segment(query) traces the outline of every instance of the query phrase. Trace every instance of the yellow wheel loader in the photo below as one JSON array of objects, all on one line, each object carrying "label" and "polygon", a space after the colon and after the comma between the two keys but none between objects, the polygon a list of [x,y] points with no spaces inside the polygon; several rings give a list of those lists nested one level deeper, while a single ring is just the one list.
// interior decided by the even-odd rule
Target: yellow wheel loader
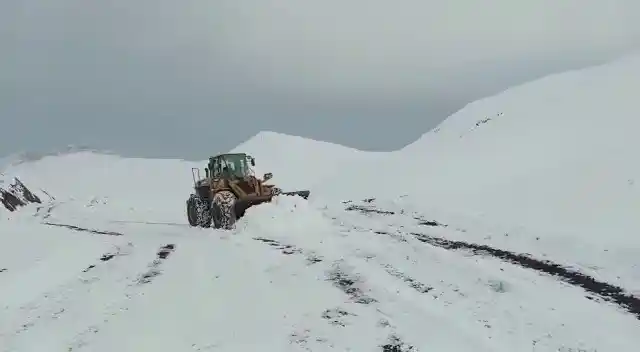
[{"label": "yellow wheel loader", "polygon": [[205,178],[200,178],[200,169],[196,168],[191,169],[194,185],[194,192],[189,197],[186,203],[187,207],[187,218],[191,226],[220,228],[231,229],[237,220],[243,216],[247,208],[266,202],[270,202],[276,195],[296,195],[308,199],[311,192],[307,190],[288,192],[282,192],[280,188],[264,183],[274,176],[270,173],[266,173],[262,179],[258,179],[254,174],[255,159],[250,155],[243,153],[228,153],[214,156],[209,158],[209,162],[205,169]]}]

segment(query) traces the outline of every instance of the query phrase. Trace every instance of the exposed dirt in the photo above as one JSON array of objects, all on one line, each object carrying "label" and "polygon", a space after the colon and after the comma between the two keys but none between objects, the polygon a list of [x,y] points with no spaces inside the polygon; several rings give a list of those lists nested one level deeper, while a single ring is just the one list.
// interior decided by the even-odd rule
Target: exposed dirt
[{"label": "exposed dirt", "polygon": [[279,241],[262,237],[255,237],[254,240],[259,241],[265,243],[271,247],[280,250],[283,254],[287,255],[296,254],[303,254],[309,264],[313,264],[318,263],[323,261],[322,257],[312,252],[306,252],[301,249],[289,244],[284,244]]},{"label": "exposed dirt", "polygon": [[[106,262],[114,258],[120,254],[121,253],[117,252],[115,253],[106,253],[102,255],[99,259],[102,262]],[[97,265],[94,264],[90,265],[82,271],[85,273],[96,267],[96,266]]]},{"label": "exposed dirt", "polygon": [[415,352],[419,351],[413,346],[405,343],[397,336],[393,335],[389,337],[389,342],[381,347],[382,352]]},{"label": "exposed dirt", "polygon": [[143,273],[136,279],[136,283],[140,285],[147,284],[151,282],[156,277],[162,274],[161,266],[166,259],[175,251],[176,245],[174,244],[168,244],[159,248],[156,254],[156,259],[148,265],[149,269]]},{"label": "exposed dirt", "polygon": [[347,273],[341,266],[340,262],[336,262],[331,270],[327,274],[327,280],[331,281],[333,285],[341,290],[349,296],[355,303],[364,304],[370,304],[378,301],[377,300],[365,294],[359,285],[363,282],[358,277]]}]

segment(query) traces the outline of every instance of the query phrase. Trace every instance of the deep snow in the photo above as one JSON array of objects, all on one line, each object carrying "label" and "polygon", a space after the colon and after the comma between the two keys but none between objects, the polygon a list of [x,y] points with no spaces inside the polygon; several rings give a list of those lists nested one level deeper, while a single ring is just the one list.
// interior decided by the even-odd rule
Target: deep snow
[{"label": "deep snow", "polygon": [[635,351],[640,341],[640,318],[627,309],[567,281],[480,253],[446,249],[420,240],[422,236],[484,244],[557,262],[629,291],[640,290],[639,243],[637,239],[639,199],[634,182],[640,170],[633,162],[638,111],[633,94],[640,86],[640,57],[630,57],[605,66],[549,77],[471,104],[407,147],[394,153],[367,153],[328,143],[264,131],[235,149],[256,155],[259,173],[271,171],[283,189],[311,188],[312,198],[283,197],[249,210],[233,231],[188,228],[184,206],[192,184],[190,168],[204,166],[204,161],[134,159],[82,150],[9,165],[3,172],[7,179],[16,176],[29,188],[47,190],[43,204],[30,204],[15,212],[4,212],[0,225],[0,351],[389,351]]}]

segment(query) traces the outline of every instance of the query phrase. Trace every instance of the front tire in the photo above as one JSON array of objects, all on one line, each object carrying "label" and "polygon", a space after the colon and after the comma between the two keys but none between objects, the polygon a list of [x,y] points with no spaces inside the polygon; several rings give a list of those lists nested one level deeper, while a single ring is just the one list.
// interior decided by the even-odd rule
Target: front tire
[{"label": "front tire", "polygon": [[214,195],[211,206],[211,215],[213,222],[213,228],[232,229],[236,221],[235,204],[237,198],[231,191],[220,191]]}]

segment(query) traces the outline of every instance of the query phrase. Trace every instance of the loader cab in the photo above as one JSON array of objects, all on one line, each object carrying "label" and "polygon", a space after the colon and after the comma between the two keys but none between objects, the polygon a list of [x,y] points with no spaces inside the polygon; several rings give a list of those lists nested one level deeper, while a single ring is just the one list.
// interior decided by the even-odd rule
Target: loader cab
[{"label": "loader cab", "polygon": [[216,156],[210,158],[208,166],[211,177],[215,178],[234,179],[232,178],[241,179],[253,175],[252,166],[256,165],[253,157],[243,153],[235,153],[233,154],[225,154]]}]

